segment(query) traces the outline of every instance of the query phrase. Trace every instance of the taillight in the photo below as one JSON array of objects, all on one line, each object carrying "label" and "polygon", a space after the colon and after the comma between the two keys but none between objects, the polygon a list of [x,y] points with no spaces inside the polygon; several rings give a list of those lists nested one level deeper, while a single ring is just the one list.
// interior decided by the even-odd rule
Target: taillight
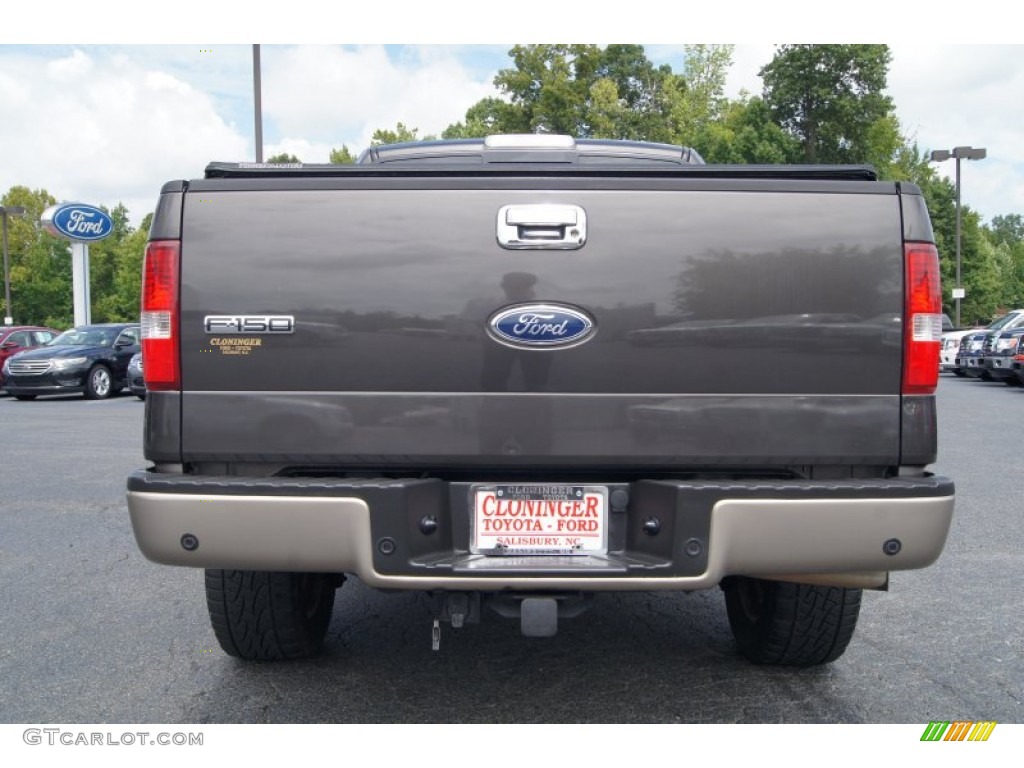
[{"label": "taillight", "polygon": [[905,337],[902,394],[932,394],[937,388],[942,328],[941,292],[938,255],[935,245],[927,243],[906,243],[905,248],[905,318]]},{"label": "taillight", "polygon": [[179,266],[180,242],[168,240],[148,242],[144,259],[141,307],[141,323],[143,367],[147,389],[153,391],[180,390],[179,319]]}]

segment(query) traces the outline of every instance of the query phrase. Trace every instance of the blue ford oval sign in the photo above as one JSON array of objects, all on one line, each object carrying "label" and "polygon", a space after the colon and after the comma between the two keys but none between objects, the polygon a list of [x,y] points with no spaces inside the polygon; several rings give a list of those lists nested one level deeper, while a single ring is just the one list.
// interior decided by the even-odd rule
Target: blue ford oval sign
[{"label": "blue ford oval sign", "polygon": [[89,242],[102,240],[112,233],[113,223],[109,215],[99,208],[89,205],[77,203],[59,205],[46,210],[42,217],[42,221],[47,230],[59,237],[63,237],[73,241]]},{"label": "blue ford oval sign", "polygon": [[589,340],[596,330],[594,320],[582,310],[564,305],[547,303],[531,303],[508,307],[494,314],[488,322],[488,331],[495,340],[512,347],[527,349],[546,349],[572,347]]}]

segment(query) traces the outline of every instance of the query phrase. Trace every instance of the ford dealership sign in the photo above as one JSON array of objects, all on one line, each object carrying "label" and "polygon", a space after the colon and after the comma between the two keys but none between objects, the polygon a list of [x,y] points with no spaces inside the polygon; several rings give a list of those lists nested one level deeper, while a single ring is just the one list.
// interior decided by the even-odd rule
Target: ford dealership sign
[{"label": "ford dealership sign", "polygon": [[113,223],[109,215],[99,208],[90,205],[77,203],[69,203],[51,207],[44,212],[41,219],[45,228],[53,235],[80,242],[90,242],[102,240],[112,233]]},{"label": "ford dealership sign", "polygon": [[580,310],[566,305],[533,303],[504,308],[491,317],[488,323],[488,330],[493,339],[509,346],[527,349],[548,349],[575,346],[588,340],[596,330],[594,322],[589,316]]}]

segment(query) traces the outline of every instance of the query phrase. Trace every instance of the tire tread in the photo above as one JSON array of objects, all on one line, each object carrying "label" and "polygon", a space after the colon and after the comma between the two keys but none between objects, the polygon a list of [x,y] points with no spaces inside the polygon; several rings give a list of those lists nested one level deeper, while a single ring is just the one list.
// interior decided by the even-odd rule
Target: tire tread
[{"label": "tire tread", "polygon": [[863,591],[856,589],[760,580],[765,595],[760,616],[754,622],[742,611],[737,591],[745,586],[738,580],[750,577],[735,577],[725,588],[730,624],[741,651],[755,663],[794,666],[812,666],[836,660],[844,653],[855,632]]},{"label": "tire tread", "polygon": [[[307,574],[308,581],[303,581],[304,574],[275,572],[208,569],[205,575],[207,603],[213,630],[222,649],[231,656],[251,660],[270,661],[306,658],[316,655],[321,649],[334,604],[334,588],[327,574]],[[305,589],[313,588],[323,590],[312,616],[305,614]]]}]

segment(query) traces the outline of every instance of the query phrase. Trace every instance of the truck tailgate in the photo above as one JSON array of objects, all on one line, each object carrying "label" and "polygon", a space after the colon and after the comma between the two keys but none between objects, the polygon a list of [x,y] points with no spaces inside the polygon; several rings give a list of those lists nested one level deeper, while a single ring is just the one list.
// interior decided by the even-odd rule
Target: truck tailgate
[{"label": "truck tailgate", "polygon": [[[184,196],[181,289],[182,460],[186,461],[249,461],[311,466],[432,468],[450,466],[569,466],[585,458],[589,466],[702,467],[710,465],[893,464],[898,462],[903,293],[901,202],[894,185],[859,181],[666,179],[635,180],[565,179],[554,174],[547,179],[465,178],[431,182],[398,178],[194,182]],[[516,349],[497,342],[486,330],[489,318],[506,306],[535,303],[572,307],[593,319],[595,331],[583,344],[557,349]],[[574,205],[586,212],[586,243],[576,250],[508,250],[496,241],[498,215],[505,205]],[[251,318],[295,318],[290,332],[270,333]]]}]

